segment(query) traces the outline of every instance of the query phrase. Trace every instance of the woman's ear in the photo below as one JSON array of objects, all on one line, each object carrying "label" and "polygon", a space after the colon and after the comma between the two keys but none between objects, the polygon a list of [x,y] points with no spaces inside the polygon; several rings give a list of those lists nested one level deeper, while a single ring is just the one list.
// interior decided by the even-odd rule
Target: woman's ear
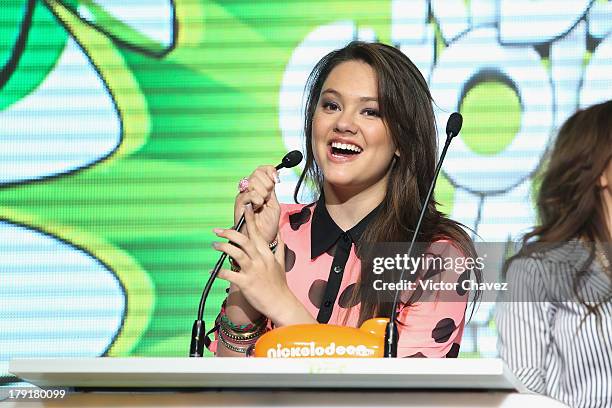
[{"label": "woman's ear", "polygon": [[394,157],[395,155],[398,159],[400,156],[399,149],[396,149],[395,154],[394,152]]},{"label": "woman's ear", "polygon": [[607,175],[607,167],[602,173],[599,178],[599,184],[600,188],[604,189],[608,187],[609,183],[609,181]]},{"label": "woman's ear", "polygon": [[612,161],[609,160],[606,165],[599,177],[599,186],[601,189],[605,189],[609,187],[609,186],[612,181]]}]

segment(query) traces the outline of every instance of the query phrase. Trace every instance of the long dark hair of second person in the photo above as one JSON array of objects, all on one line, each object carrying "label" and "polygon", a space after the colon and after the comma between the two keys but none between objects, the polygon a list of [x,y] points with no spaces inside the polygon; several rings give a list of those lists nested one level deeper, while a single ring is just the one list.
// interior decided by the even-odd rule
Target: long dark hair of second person
[{"label": "long dark hair of second person", "polygon": [[[399,152],[393,163],[382,207],[361,238],[360,242],[374,243],[410,241],[421,209],[421,204],[427,193],[434,176],[437,159],[437,133],[431,95],[425,80],[416,66],[399,49],[383,44],[354,41],[343,48],[329,53],[316,65],[306,85],[307,95],[304,129],[306,142],[306,163],[294,193],[294,198],[297,203],[299,190],[305,179],[309,179],[320,194],[323,190],[323,175],[314,160],[312,148],[312,122],[323,84],[334,67],[346,61],[362,61],[370,65],[377,74],[380,113]],[[447,218],[435,208],[437,204],[433,197],[426,211],[418,243],[430,243],[440,239],[448,239],[458,246],[464,256],[475,257],[475,250],[471,239],[458,223]],[[373,281],[376,277],[367,267],[370,256],[362,254],[358,245],[358,252],[363,262],[358,288],[353,294],[360,303],[359,324],[372,317],[389,315],[391,308],[390,300],[374,289]],[[418,299],[413,297],[403,304],[403,307]],[[481,280],[479,271],[474,271],[477,281]]]}]

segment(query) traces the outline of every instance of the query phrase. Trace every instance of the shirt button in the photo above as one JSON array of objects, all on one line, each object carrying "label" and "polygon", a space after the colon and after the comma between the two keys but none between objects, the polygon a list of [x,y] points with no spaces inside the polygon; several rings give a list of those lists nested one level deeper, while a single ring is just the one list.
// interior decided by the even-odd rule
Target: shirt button
[{"label": "shirt button", "polygon": [[326,301],[324,304],[325,307],[330,307],[332,303],[330,302],[332,301]]},{"label": "shirt button", "polygon": [[340,266],[338,265],[333,268],[333,269],[335,273],[339,273],[343,271],[341,270],[344,269]]}]

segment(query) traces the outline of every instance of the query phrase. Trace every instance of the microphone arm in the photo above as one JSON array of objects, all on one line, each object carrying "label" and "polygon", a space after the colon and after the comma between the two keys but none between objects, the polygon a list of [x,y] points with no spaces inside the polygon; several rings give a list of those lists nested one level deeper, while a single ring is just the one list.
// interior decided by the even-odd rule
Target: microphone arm
[{"label": "microphone arm", "polygon": [[[197,317],[192,327],[192,333],[189,356],[192,357],[202,357],[204,352],[205,342],[207,341],[204,317],[205,304],[211,290],[214,282],[217,277],[220,270],[227,257],[227,253],[222,253],[210,274],[202,293],[199,305]],[[290,168],[295,166],[301,162],[303,156],[300,151],[295,150],[288,153],[283,157],[282,162],[274,167],[278,170],[285,168]],[[244,212],[238,222],[232,229],[239,231],[243,227],[245,220]]]},{"label": "microphone arm", "polygon": [[[420,231],[422,222],[435,187],[436,182],[448,149],[450,145],[452,138],[458,134],[462,125],[462,116],[456,112],[449,117],[446,128],[447,137],[439,160],[436,167],[432,183],[426,196],[408,249],[408,258],[412,257],[413,248],[417,237]],[[395,294],[390,314],[390,319],[385,328],[384,349],[384,358],[392,358],[397,357],[397,351],[399,335],[396,323],[397,311],[397,307],[400,290],[398,289]],[[400,283],[404,276],[405,269],[402,269],[399,279]]]}]

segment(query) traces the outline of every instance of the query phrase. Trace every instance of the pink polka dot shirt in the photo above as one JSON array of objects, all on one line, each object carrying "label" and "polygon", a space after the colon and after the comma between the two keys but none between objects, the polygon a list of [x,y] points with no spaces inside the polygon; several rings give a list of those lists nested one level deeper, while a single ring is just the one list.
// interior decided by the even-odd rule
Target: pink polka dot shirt
[{"label": "pink polka dot shirt", "polygon": [[[337,226],[327,211],[322,198],[315,204],[281,204],[279,233],[285,243],[285,267],[288,286],[308,311],[318,322],[356,327],[358,323],[359,307],[353,296],[361,271],[361,263],[356,254],[356,244],[379,209],[375,209],[350,230],[344,231]],[[457,357],[462,337],[468,293],[460,290],[450,295],[446,291],[442,301],[429,300],[414,303],[399,309],[398,324],[399,336],[398,357]],[[458,282],[467,276],[451,270],[443,270],[441,279],[445,282]],[[437,255],[459,257],[459,252],[445,240],[446,244],[437,248]],[[217,339],[208,348],[216,353]]]}]

